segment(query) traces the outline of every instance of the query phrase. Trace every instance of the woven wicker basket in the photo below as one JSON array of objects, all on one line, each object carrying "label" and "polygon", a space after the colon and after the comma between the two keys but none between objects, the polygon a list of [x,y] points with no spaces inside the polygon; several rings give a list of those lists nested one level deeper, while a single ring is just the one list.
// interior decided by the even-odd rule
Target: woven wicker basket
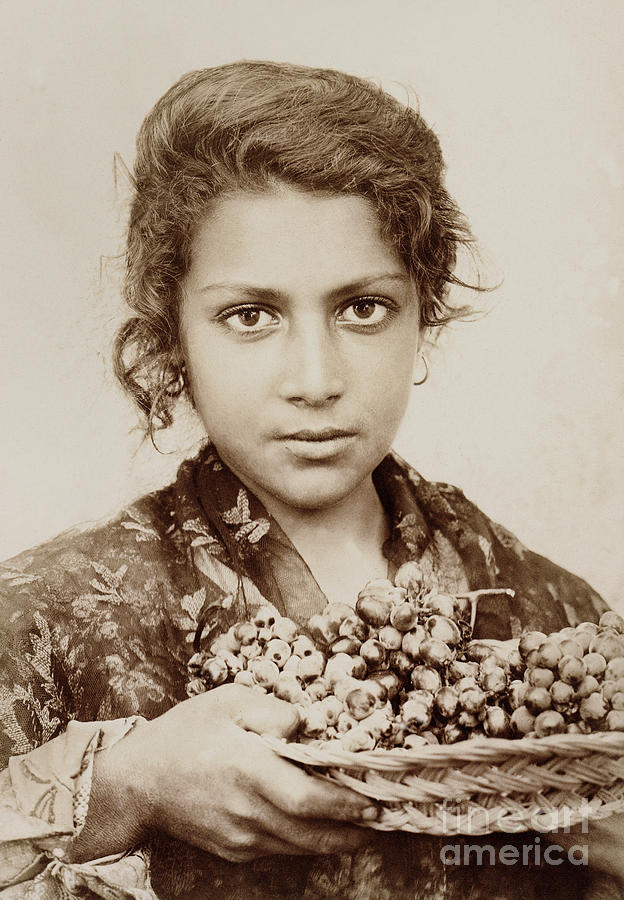
[{"label": "woven wicker basket", "polygon": [[505,739],[481,738],[415,750],[397,749],[353,752],[289,742],[265,735],[265,741],[278,754],[304,766],[309,772],[353,789],[380,804],[379,818],[370,827],[385,831],[401,830],[435,835],[478,834],[532,830],[546,831],[624,811],[624,732],[583,735],[564,734],[540,738]]}]

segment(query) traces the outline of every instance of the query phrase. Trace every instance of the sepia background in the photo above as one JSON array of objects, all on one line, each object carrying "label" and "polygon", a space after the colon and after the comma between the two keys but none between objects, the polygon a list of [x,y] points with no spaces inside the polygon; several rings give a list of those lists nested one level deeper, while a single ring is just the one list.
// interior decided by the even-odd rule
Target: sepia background
[{"label": "sepia background", "polygon": [[477,322],[454,325],[432,354],[430,381],[417,388],[395,447],[427,477],[456,483],[490,516],[513,530],[526,544],[587,579],[624,612],[623,283],[624,4],[619,0],[525,0],[516,3],[497,0],[317,0],[308,3],[289,0],[58,0],[51,2],[2,2],[0,171],[2,180],[1,487],[0,559],[7,557],[79,521],[111,513],[129,499],[171,478],[181,458],[194,450],[199,432],[188,418],[160,439],[164,456],[142,441],[134,413],[113,382],[109,366],[110,337],[124,315],[118,295],[128,185],[119,166],[114,177],[114,153],[132,166],[134,137],[141,119],[160,94],[184,71],[241,58],[266,58],[339,68],[376,79],[400,97],[413,90],[426,119],[438,131],[448,164],[448,184],[471,221],[480,242],[486,280],[502,286],[481,301],[489,313]]}]

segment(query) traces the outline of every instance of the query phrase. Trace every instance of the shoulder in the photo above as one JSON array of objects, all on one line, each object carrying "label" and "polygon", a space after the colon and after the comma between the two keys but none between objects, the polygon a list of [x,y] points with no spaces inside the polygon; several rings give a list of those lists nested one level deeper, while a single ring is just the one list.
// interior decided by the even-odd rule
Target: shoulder
[{"label": "shoulder", "polygon": [[158,569],[175,555],[174,499],[172,485],[135,500],[114,515],[97,521],[79,524],[43,543],[20,553],[0,565],[0,589],[5,593],[19,589],[20,593],[33,591],[45,584],[50,590],[79,589],[97,576],[113,582],[115,573],[123,569],[150,566]]},{"label": "shoulder", "polygon": [[550,630],[557,630],[565,625],[587,620],[596,621],[608,607],[602,598],[586,581],[525,546],[512,532],[489,517],[455,485],[425,479],[405,461],[393,453],[394,462],[409,486],[432,528],[438,528],[451,537],[458,550],[466,555],[482,553],[489,570],[494,572],[496,586],[513,588],[516,596],[510,607],[512,622],[515,632],[522,627],[539,627]]}]

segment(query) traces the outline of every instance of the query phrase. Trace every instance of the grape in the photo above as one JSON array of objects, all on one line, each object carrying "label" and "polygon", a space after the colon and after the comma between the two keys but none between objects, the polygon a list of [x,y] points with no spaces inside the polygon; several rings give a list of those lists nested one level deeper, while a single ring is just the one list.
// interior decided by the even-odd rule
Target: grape
[{"label": "grape", "polygon": [[273,636],[286,642],[287,643],[291,643],[296,639],[298,632],[297,626],[290,618],[279,616],[276,620],[272,628]]},{"label": "grape", "polygon": [[252,620],[257,629],[265,628],[271,630],[279,615],[273,607],[267,605],[259,608]]},{"label": "grape", "polygon": [[559,680],[554,682],[550,688],[550,692],[553,706],[560,712],[563,712],[568,705],[573,703],[575,696],[575,691],[572,685],[568,683]]},{"label": "grape", "polygon": [[457,722],[458,725],[466,729],[474,729],[480,724],[480,717],[475,713],[470,712],[466,710],[461,710],[458,715]]},{"label": "grape", "polygon": [[489,737],[504,738],[510,737],[511,731],[510,717],[505,710],[498,706],[491,706],[486,708],[485,716],[483,724],[485,732]]},{"label": "grape", "polygon": [[584,649],[581,643],[574,639],[565,639],[560,641],[559,645],[564,655],[568,655],[575,656],[582,660],[584,653]]},{"label": "grape", "polygon": [[522,634],[519,640],[518,650],[522,658],[526,662],[528,653],[533,650],[537,650],[540,645],[546,640],[546,635],[539,631],[529,631]]},{"label": "grape", "polygon": [[432,615],[425,621],[425,627],[431,638],[436,639],[443,642],[451,647],[455,647],[461,641],[461,634],[456,624],[449,618],[443,615]]},{"label": "grape", "polygon": [[449,618],[453,618],[456,608],[456,601],[454,597],[448,594],[440,593],[431,593],[423,598],[422,604],[424,609],[430,613],[440,615]]},{"label": "grape", "polygon": [[487,644],[481,641],[473,640],[468,645],[466,649],[466,657],[471,661],[481,664],[493,656],[496,661],[496,657],[491,647]]},{"label": "grape", "polygon": [[404,634],[401,648],[406,654],[414,660],[418,659],[420,652],[420,648],[422,641],[428,636],[422,625],[417,625],[409,631]]},{"label": "grape", "polygon": [[503,692],[507,686],[507,677],[503,668],[497,667],[485,672],[480,678],[482,688],[489,694],[498,694]]},{"label": "grape", "polygon": [[472,661],[463,661],[458,659],[454,659],[450,663],[447,670],[447,674],[450,682],[453,683],[458,682],[465,677],[472,677],[473,679],[477,676],[479,669],[479,663]]},{"label": "grape", "polygon": [[535,716],[551,707],[551,696],[548,690],[543,687],[529,687],[525,695],[524,704],[531,714]]},{"label": "grape", "polygon": [[555,675],[551,668],[535,667],[526,671],[526,680],[530,686],[549,688],[555,680]]},{"label": "grape", "polygon": [[342,620],[339,629],[339,636],[349,638],[361,644],[368,638],[370,629],[368,625],[363,621],[354,613]]},{"label": "grape", "polygon": [[596,677],[587,675],[579,684],[575,686],[575,695],[577,699],[581,699],[587,697],[601,689]]},{"label": "grape", "polygon": [[607,667],[607,663],[604,657],[600,654],[595,652],[587,653],[583,656],[583,660],[588,675],[598,677],[602,675]]},{"label": "grape", "polygon": [[423,582],[423,575],[421,569],[415,562],[409,561],[401,565],[397,571],[394,579],[396,587],[400,587],[413,594],[417,594]]},{"label": "grape", "polygon": [[305,687],[305,691],[312,701],[321,701],[326,698],[327,698],[330,693],[330,686],[327,680],[322,677],[319,677],[312,681]]},{"label": "grape", "polygon": [[405,735],[403,742],[403,747],[406,749],[422,749],[427,747],[430,743],[420,734],[410,733]]},{"label": "grape", "polygon": [[620,634],[624,634],[624,619],[614,611],[609,610],[602,614],[599,621],[599,628],[612,628]]},{"label": "grape", "polygon": [[318,651],[316,653],[300,658],[298,662],[297,671],[297,676],[304,681],[312,681],[322,676],[326,668],[326,663],[325,658],[322,652]]},{"label": "grape", "polygon": [[616,680],[624,677],[624,658],[618,657],[610,660],[607,665],[604,675],[605,680]]},{"label": "grape", "polygon": [[528,686],[525,682],[518,680],[513,680],[508,687],[508,701],[513,711],[524,704],[524,699]]},{"label": "grape", "polygon": [[407,700],[402,706],[400,712],[401,719],[408,729],[417,732],[427,727],[431,721],[431,712],[425,704],[418,700]]},{"label": "grape", "polygon": [[302,712],[300,722],[299,729],[302,734],[309,737],[320,737],[325,733],[328,724],[325,710],[318,701],[312,704]]},{"label": "grape", "polygon": [[265,657],[260,657],[255,659],[250,660],[247,669],[252,675],[256,683],[267,689],[273,689],[279,676],[280,671],[276,663]]},{"label": "grape", "polygon": [[584,662],[576,656],[567,655],[560,658],[557,669],[560,680],[573,685],[577,685],[581,683],[586,675],[586,668]]},{"label": "grape", "polygon": [[328,603],[323,612],[323,614],[334,627],[339,631],[340,626],[344,620],[350,618],[354,613],[353,607],[343,603],[338,602]]},{"label": "grape", "polygon": [[328,725],[329,726],[336,726],[340,715],[344,710],[343,703],[336,697],[330,694],[320,701],[323,707]]},{"label": "grape", "polygon": [[386,625],[379,630],[378,637],[379,642],[388,650],[397,650],[401,649],[403,636],[402,632],[393,626],[391,625]]},{"label": "grape", "polygon": [[[620,678],[622,679],[605,681],[601,688],[603,696],[609,703],[614,694],[620,691],[624,691],[624,678]],[[598,691],[598,686],[594,689]]]},{"label": "grape", "polygon": [[308,621],[307,628],[313,641],[318,645],[325,647],[332,644],[338,637],[339,624],[322,614],[314,614]]},{"label": "grape", "polygon": [[411,673],[411,683],[415,689],[420,689],[429,691],[433,693],[437,692],[442,686],[442,679],[438,670],[432,667],[424,665],[419,665],[414,668]]},{"label": "grape", "polygon": [[372,670],[384,668],[387,660],[387,650],[378,639],[370,638],[362,644],[359,651],[361,657],[365,662],[368,668]]},{"label": "grape", "polygon": [[264,656],[276,664],[280,668],[282,668],[292,653],[290,645],[285,640],[278,638],[272,638],[266,645],[264,649]]},{"label": "grape", "polygon": [[442,666],[453,658],[453,653],[450,647],[443,641],[433,638],[425,638],[420,645],[419,655],[423,662],[429,665],[436,666]]},{"label": "grape", "polygon": [[604,700],[600,692],[595,692],[582,699],[579,708],[579,712],[582,720],[586,722],[592,727],[598,728],[607,714],[608,709]]},{"label": "grape", "polygon": [[354,657],[347,654],[339,653],[330,657],[327,661],[324,674],[332,687],[345,676],[352,676],[358,678],[363,678],[366,673],[366,663],[360,656]]},{"label": "grape", "polygon": [[554,669],[558,664],[563,655],[561,648],[557,642],[549,639],[543,642],[537,649],[536,662],[537,666]]},{"label": "grape", "polygon": [[418,611],[414,604],[407,601],[392,608],[390,614],[390,622],[393,627],[404,633],[409,631],[418,623]]},{"label": "grape", "polygon": [[309,634],[299,634],[297,624],[268,605],[260,607],[252,619],[236,623],[189,659],[187,693],[190,697],[230,680],[294,704],[302,717],[297,740],[318,746],[334,745],[353,750],[398,747],[410,748],[477,738],[540,737],[556,733],[587,734],[598,729],[624,732],[624,619],[610,610],[602,616],[599,624],[585,622],[546,635],[539,631],[523,632],[516,648],[512,643],[469,639],[470,597],[456,597],[436,590],[422,595],[422,572],[409,563],[394,586],[387,578],[370,581],[358,596],[355,610],[346,603],[332,603],[306,623]]},{"label": "grape", "polygon": [[345,637],[341,637],[332,644],[330,648],[330,654],[345,653],[349,655],[354,655],[358,653],[361,646],[360,642],[350,638]]},{"label": "grape", "polygon": [[416,702],[425,706],[428,711],[432,713],[434,706],[435,698],[432,692],[422,689],[414,689],[406,694],[406,699],[412,702]]},{"label": "grape", "polygon": [[624,656],[624,637],[617,632],[613,630],[603,632],[599,631],[593,638],[589,646],[590,652],[597,652],[601,654],[608,663],[614,658]]},{"label": "grape", "polygon": [[334,696],[343,703],[346,699],[347,694],[352,690],[359,688],[362,683],[361,679],[357,679],[350,676],[344,676],[335,682],[332,686]]},{"label": "grape", "polygon": [[249,621],[240,622],[234,626],[232,631],[234,638],[238,641],[240,645],[249,645],[256,641],[258,629],[254,623]]},{"label": "grape", "polygon": [[589,629],[577,627],[575,630],[574,639],[582,648],[585,654],[588,653],[590,644],[594,636],[594,632],[590,631]]},{"label": "grape", "polygon": [[466,738],[466,732],[458,723],[447,723],[444,727],[442,734],[444,743],[449,744],[456,743]]},{"label": "grape", "polygon": [[274,636],[272,630],[268,628],[264,627],[259,627],[257,633],[257,639],[260,644],[264,647]]},{"label": "grape", "polygon": [[376,741],[372,734],[362,727],[354,727],[341,736],[340,742],[344,750],[353,752],[366,751],[374,749]]},{"label": "grape", "polygon": [[610,731],[624,731],[624,711],[619,709],[617,710],[612,710],[607,713],[606,720],[607,729]]},{"label": "grape", "polygon": [[413,661],[406,653],[401,650],[397,650],[395,651],[391,651],[388,656],[388,664],[390,668],[398,673],[403,678],[409,677],[410,674],[414,665]]},{"label": "grape", "polygon": [[520,737],[524,736],[534,730],[535,716],[530,712],[526,706],[522,705],[512,712],[510,722],[512,731]]},{"label": "grape", "polygon": [[564,717],[558,712],[554,710],[548,710],[538,714],[535,720],[534,729],[538,737],[542,737],[563,732],[566,726]]},{"label": "grape", "polygon": [[468,713],[479,714],[484,709],[486,701],[486,695],[480,688],[462,690],[459,694],[459,702],[462,709]]},{"label": "grape", "polygon": [[392,606],[391,601],[364,594],[360,594],[356,604],[356,612],[365,623],[376,628],[382,627],[388,623]]},{"label": "grape", "polygon": [[345,704],[348,712],[355,718],[359,720],[371,714],[377,704],[377,697],[370,687],[364,685],[351,691],[345,697]]},{"label": "grape", "polygon": [[203,680],[199,677],[195,677],[187,682],[186,687],[186,692],[189,697],[195,696],[204,692],[208,689],[207,688]]},{"label": "grape", "polygon": [[251,643],[241,645],[239,652],[240,656],[245,659],[248,660],[261,656],[263,651],[263,648],[257,640],[253,640]]},{"label": "grape", "polygon": [[208,688],[219,686],[225,683],[228,679],[229,674],[226,661],[219,657],[215,657],[207,660],[203,665],[201,671],[201,675]]},{"label": "grape", "polygon": [[435,694],[435,709],[444,719],[451,719],[456,713],[459,702],[459,692],[453,687],[448,685],[439,688]]},{"label": "grape", "polygon": [[292,653],[299,657],[307,656],[317,651],[318,647],[314,643],[308,636],[300,634],[292,644]]},{"label": "grape", "polygon": [[455,685],[458,692],[461,693],[467,690],[480,690],[480,687],[475,677],[469,676],[465,676],[458,681]]}]

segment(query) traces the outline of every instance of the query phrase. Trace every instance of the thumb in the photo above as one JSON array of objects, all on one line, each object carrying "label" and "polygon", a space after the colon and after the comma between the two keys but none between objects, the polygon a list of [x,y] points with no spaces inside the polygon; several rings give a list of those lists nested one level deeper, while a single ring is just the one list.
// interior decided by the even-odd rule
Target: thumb
[{"label": "thumb", "polygon": [[227,713],[232,722],[245,730],[254,732],[259,735],[267,733],[277,737],[290,737],[294,735],[300,723],[300,715],[297,707],[286,701],[277,698],[272,695],[263,695],[248,687],[241,685],[231,685],[234,690],[228,691]]}]

